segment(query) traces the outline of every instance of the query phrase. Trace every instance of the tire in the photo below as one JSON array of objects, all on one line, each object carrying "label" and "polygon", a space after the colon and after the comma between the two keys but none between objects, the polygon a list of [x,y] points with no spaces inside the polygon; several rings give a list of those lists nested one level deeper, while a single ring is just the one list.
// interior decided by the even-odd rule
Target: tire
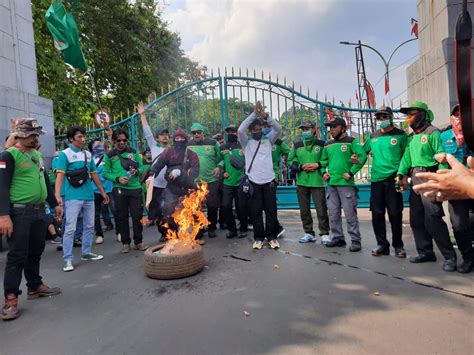
[{"label": "tire", "polygon": [[179,255],[157,255],[153,253],[164,247],[165,243],[161,243],[150,247],[144,252],[144,271],[146,276],[155,279],[174,279],[187,277],[195,274],[202,270],[204,266],[204,257],[202,247],[198,244],[191,253]]}]

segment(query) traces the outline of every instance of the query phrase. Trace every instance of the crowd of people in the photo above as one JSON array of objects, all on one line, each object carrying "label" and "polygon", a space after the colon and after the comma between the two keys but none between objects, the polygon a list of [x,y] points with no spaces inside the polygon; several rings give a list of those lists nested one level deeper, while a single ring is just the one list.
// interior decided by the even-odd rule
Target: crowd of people
[{"label": "crowd of people", "polygon": [[[143,251],[148,248],[143,241],[143,224],[154,224],[163,242],[169,229],[177,229],[172,215],[182,198],[200,183],[206,183],[208,190],[206,205],[209,226],[198,233],[198,243],[204,244],[204,235],[215,239],[218,226],[227,230],[226,238],[245,238],[253,227],[253,249],[261,250],[267,242],[271,250],[280,248],[278,239],[286,232],[278,220],[277,201],[277,181],[282,178],[279,163],[282,155],[286,156],[289,175],[295,180],[303,232],[300,243],[317,242],[311,209],[311,198],[315,206],[321,243],[330,248],[347,246],[342,224],[342,210],[346,220],[351,252],[361,252],[362,244],[357,208],[358,202],[355,176],[371,156],[371,195],[370,208],[377,247],[371,251],[373,256],[389,255],[391,246],[397,258],[407,258],[402,236],[403,191],[410,189],[410,223],[418,254],[409,257],[409,262],[420,263],[436,261],[433,239],[444,258],[443,271],[472,272],[474,262],[473,231],[469,223],[469,211],[473,208],[474,161],[464,141],[458,107],[453,107],[450,128],[442,132],[432,125],[434,115],[425,103],[415,102],[401,110],[413,132],[409,135],[394,125],[392,108],[383,106],[375,113],[379,128],[368,137],[363,145],[355,138],[348,135],[345,118],[337,117],[326,123],[331,138],[326,142],[317,137],[315,124],[308,120],[300,123],[301,139],[288,145],[281,140],[282,126],[257,102],[252,113],[237,127],[229,125],[223,133],[210,138],[203,125],[194,122],[189,133],[180,127],[171,135],[167,129],[157,128],[155,136],[146,120],[145,106],[141,103],[137,106],[148,148],[140,154],[130,146],[127,131],[118,129],[113,132],[107,126],[108,140],[88,140],[84,127],[76,126],[67,129],[65,148],[54,158],[50,173],[45,171],[38,138],[45,133],[35,119],[18,119],[0,157],[0,232],[9,242],[4,277],[5,302],[0,317],[5,320],[17,318],[21,279],[24,272],[29,299],[59,294],[61,290],[43,283],[40,273],[40,261],[47,233],[63,255],[63,272],[72,272],[75,267],[73,247],[81,247],[81,261],[99,261],[103,256],[92,252],[93,244],[104,243],[104,229],[115,230],[123,254],[131,253],[132,237],[134,250]],[[446,222],[441,201],[449,200],[449,213],[457,247],[463,259],[459,264]],[[146,181],[150,186],[151,202],[145,209]],[[392,232],[392,241],[387,240],[386,211]]]}]

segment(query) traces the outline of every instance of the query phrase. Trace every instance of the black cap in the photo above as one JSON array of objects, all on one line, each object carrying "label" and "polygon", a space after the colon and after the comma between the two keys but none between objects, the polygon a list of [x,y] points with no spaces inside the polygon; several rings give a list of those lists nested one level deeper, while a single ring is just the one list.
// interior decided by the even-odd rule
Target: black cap
[{"label": "black cap", "polygon": [[336,126],[340,125],[344,127],[347,127],[346,121],[343,118],[339,117],[335,117],[334,119],[326,122],[325,125],[330,127],[332,126]]},{"label": "black cap", "polygon": [[156,132],[156,136],[157,135],[169,134],[169,130],[165,128],[157,128]]},{"label": "black cap", "polygon": [[308,120],[303,121],[300,125],[299,128],[313,128],[316,126],[313,123]]},{"label": "black cap", "polygon": [[385,114],[390,116],[388,117],[393,117],[393,112],[391,108],[387,106],[381,106],[375,114],[375,116]]},{"label": "black cap", "polygon": [[459,109],[459,104],[454,105],[451,109],[451,115],[453,115],[456,110]]},{"label": "black cap", "polygon": [[237,132],[237,127],[234,125],[229,125],[229,126],[225,128],[225,132],[228,132],[232,130],[233,131]]}]

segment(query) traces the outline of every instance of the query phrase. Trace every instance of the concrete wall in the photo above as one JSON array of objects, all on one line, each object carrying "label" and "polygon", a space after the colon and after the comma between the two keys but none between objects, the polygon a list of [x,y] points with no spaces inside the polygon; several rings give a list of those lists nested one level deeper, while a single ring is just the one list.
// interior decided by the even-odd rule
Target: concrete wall
[{"label": "concrete wall", "polygon": [[[417,11],[419,30],[419,47],[420,59],[407,68],[408,101],[420,100],[426,102],[432,109],[435,115],[435,125],[444,126],[449,123],[450,107],[457,103],[454,61],[454,36],[457,19],[461,9],[461,0],[417,0]],[[468,0],[468,9],[474,21],[474,0]]]},{"label": "concrete wall", "polygon": [[53,105],[52,101],[38,96],[38,87],[32,18],[31,4],[30,0],[0,0],[0,144],[3,148],[3,141],[10,131],[10,118],[29,117],[36,118],[46,131],[48,135],[41,137],[42,145],[41,151],[48,160],[54,155],[54,126]]}]

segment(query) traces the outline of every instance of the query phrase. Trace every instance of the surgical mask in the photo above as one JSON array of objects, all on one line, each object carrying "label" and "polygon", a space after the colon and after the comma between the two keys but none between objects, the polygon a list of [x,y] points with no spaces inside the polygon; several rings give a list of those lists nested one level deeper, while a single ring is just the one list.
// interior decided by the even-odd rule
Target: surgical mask
[{"label": "surgical mask", "polygon": [[389,120],[383,120],[385,121],[380,121],[379,126],[382,129],[386,129],[391,126],[391,121]]},{"label": "surgical mask", "polygon": [[263,136],[263,132],[253,132],[255,133],[251,133],[251,137],[255,140],[261,140]]},{"label": "surgical mask", "polygon": [[264,128],[263,129],[263,135],[268,135],[271,131],[272,129],[270,127],[266,127]]},{"label": "surgical mask", "polygon": [[233,134],[228,134],[227,137],[227,141],[233,143],[233,142],[237,142],[237,135]]},{"label": "surgical mask", "polygon": [[451,114],[450,120],[455,138],[456,138],[456,142],[459,147],[462,147],[465,141],[465,140],[462,128],[462,123],[460,117],[455,116]]},{"label": "surgical mask", "polygon": [[312,138],[312,132],[310,131],[303,131],[301,136],[303,140],[308,140]]},{"label": "surgical mask", "polygon": [[98,144],[92,148],[92,152],[94,156],[99,157],[103,156],[105,152],[105,148],[104,145],[100,144]]}]

